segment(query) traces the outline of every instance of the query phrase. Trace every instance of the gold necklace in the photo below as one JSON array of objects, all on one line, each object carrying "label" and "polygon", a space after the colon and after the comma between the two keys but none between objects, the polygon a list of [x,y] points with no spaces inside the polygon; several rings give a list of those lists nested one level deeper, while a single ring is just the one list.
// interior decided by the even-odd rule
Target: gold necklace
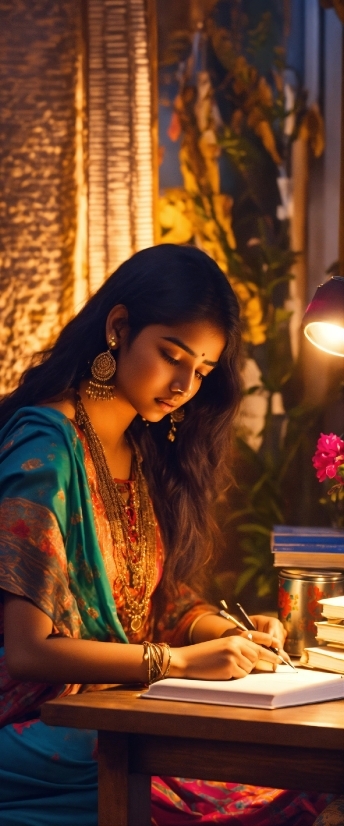
[{"label": "gold necklace", "polygon": [[[133,450],[133,505],[136,516],[136,525],[129,528],[126,507],[121,494],[111,475],[102,444],[94,429],[80,397],[77,398],[75,419],[77,424],[84,432],[98,479],[99,490],[109,522],[114,549],[114,555],[119,582],[122,588],[132,631],[137,632],[142,626],[147,613],[156,571],[156,527],[154,513],[147,486],[141,467],[141,460],[136,444],[131,439],[131,446]],[[132,596],[131,589],[138,591],[138,597]]]}]

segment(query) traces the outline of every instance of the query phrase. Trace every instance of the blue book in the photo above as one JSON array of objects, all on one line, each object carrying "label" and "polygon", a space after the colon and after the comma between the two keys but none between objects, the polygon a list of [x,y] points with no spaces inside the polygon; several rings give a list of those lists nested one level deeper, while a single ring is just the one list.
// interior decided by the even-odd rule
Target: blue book
[{"label": "blue book", "polygon": [[325,569],[344,570],[344,531],[339,529],[331,528],[275,525],[271,534],[271,550],[274,555],[274,566],[279,567],[314,568]]},{"label": "blue book", "polygon": [[333,552],[335,548],[344,552],[344,530],[333,528],[275,525],[272,530],[271,541],[272,549],[283,547],[305,547],[317,545],[323,548],[330,547]]}]

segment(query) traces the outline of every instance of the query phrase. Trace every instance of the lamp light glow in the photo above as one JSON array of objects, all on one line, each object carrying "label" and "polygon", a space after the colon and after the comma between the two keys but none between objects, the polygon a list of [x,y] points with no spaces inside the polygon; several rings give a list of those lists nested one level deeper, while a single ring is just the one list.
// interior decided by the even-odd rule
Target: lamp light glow
[{"label": "lamp light glow", "polygon": [[340,276],[333,276],[327,282],[319,286],[311,302],[307,308],[303,320],[303,326],[305,335],[312,344],[327,353],[339,356],[344,357],[344,277]]},{"label": "lamp light glow", "polygon": [[344,328],[332,324],[321,322],[314,322],[307,325],[304,330],[305,336],[318,348],[328,353],[335,355],[344,356]]}]

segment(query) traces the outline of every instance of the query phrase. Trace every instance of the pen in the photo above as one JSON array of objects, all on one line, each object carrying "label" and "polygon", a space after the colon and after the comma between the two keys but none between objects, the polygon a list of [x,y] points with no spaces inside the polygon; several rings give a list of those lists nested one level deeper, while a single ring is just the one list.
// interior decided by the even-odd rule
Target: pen
[{"label": "pen", "polygon": [[252,630],[256,630],[254,623],[252,621],[243,608],[240,603],[237,602],[236,605],[239,610],[239,611],[244,618],[246,622],[246,626],[247,628],[251,628]]},{"label": "pen", "polygon": [[[245,625],[228,613],[227,610],[220,610],[220,615],[234,623],[236,627],[246,631],[250,629],[253,630],[257,630],[255,626],[250,618],[246,613],[240,603],[236,603],[237,607],[244,618],[247,625]],[[288,665],[295,670],[294,665],[290,661],[286,661],[281,655],[278,648],[271,646],[262,645],[261,647],[271,651],[279,657],[283,664]],[[228,607],[225,600],[221,600],[221,604],[223,607],[223,609],[227,609]]]},{"label": "pen", "polygon": [[[244,631],[248,630],[246,626],[245,626],[238,620],[233,616],[228,613],[228,612],[224,610],[220,610],[219,614],[226,619],[231,621],[234,625]],[[249,634],[249,638],[253,637]]]}]

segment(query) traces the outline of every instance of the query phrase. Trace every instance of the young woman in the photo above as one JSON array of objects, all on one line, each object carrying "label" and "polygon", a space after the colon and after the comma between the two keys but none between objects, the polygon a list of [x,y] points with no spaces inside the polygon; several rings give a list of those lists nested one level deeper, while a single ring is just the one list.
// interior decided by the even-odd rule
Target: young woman
[{"label": "young woman", "polygon": [[[226,480],[231,423],[238,404],[240,337],[238,303],[224,275],[210,258],[195,248],[165,245],[139,252],[117,270],[60,335],[55,345],[24,375],[18,388],[0,404],[0,583],[4,641],[0,663],[0,817],[1,826],[97,826],[97,773],[95,732],[48,728],[39,719],[40,705],[50,697],[117,683],[146,683],[165,676],[224,679],[246,677],[262,657],[274,665],[280,658],[260,646],[273,644],[283,651],[284,632],[277,620],[255,615],[256,633],[239,633],[198,595],[199,572],[209,558],[216,535],[212,512],[214,497]],[[153,822],[161,826],[183,826],[193,822],[248,825],[310,824],[328,801],[327,797],[228,784],[155,778],[152,791]]]}]

